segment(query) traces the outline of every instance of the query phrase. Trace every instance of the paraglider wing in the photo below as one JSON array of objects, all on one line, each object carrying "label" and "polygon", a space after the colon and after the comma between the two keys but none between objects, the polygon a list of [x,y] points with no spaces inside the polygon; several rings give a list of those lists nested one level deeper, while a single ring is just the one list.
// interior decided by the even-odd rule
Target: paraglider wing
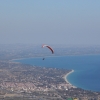
[{"label": "paraglider wing", "polygon": [[46,45],[42,45],[42,48],[45,47],[49,48],[51,51],[53,55],[54,51],[50,46]]}]

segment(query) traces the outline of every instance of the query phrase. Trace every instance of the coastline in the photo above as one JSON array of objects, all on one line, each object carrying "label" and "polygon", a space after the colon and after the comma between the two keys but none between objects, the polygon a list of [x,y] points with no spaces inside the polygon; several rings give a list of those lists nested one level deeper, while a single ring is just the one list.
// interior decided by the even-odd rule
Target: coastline
[{"label": "coastline", "polygon": [[[95,62],[95,63],[98,63],[98,65],[97,65],[97,69],[95,68],[95,66],[93,65],[91,67],[95,68],[95,70],[97,70],[98,73],[99,73],[99,70],[97,70],[97,69],[99,69],[99,66],[98,66],[100,62],[96,62],[100,60],[99,56],[100,57],[100,55],[93,55],[93,56],[88,55],[88,56],[79,56],[79,57],[77,57],[77,60],[76,57],[73,57],[71,56],[71,58],[70,58],[68,56],[65,59],[68,59],[67,63],[64,62],[64,63],[61,62],[61,63],[59,63],[59,65],[56,68],[67,68],[67,69],[70,69],[70,71],[69,72],[62,73],[62,76],[61,77],[64,80],[64,82],[66,85],[68,85],[68,86],[75,86],[77,89],[79,87],[83,89],[86,89],[86,90],[100,91],[100,88],[99,88],[100,87],[100,84],[98,84],[98,80],[95,80],[95,82],[97,85],[95,86],[95,84],[91,84],[89,83],[92,79],[90,79],[88,81],[85,81],[86,82],[86,84],[84,84],[84,86],[82,85],[83,79],[81,77],[80,80],[82,80],[79,82],[79,79],[77,79],[77,81],[76,80],[74,81],[73,79],[70,79],[70,76],[73,76],[73,78],[75,79],[74,77],[76,77],[76,76],[74,76],[74,74],[76,75],[84,75],[84,73],[85,71],[87,72],[87,71],[90,71],[89,65],[85,65],[88,64],[88,63],[85,62],[88,61],[89,63],[92,63],[93,62],[94,63]],[[85,68],[84,67],[80,67],[80,63],[76,63],[76,61],[78,62],[83,60],[80,60],[80,58],[83,59],[85,58],[84,63],[83,62],[81,63],[82,65],[81,66],[87,66],[87,69],[85,70]],[[55,68],[56,64],[55,62],[52,62],[52,65],[51,66],[53,66],[53,68]],[[49,65],[48,65],[48,61],[44,62],[45,63],[45,67],[47,66],[48,67]],[[57,60],[58,62],[63,60],[57,58]],[[75,62],[75,64],[72,64],[71,60]],[[32,58],[41,58],[41,57],[32,57]],[[38,66],[38,63],[37,62],[35,62],[36,64],[35,65]],[[87,76],[85,75],[87,80],[88,79],[88,75]],[[59,57],[59,56],[53,56],[53,57]],[[60,56],[61,58],[65,56]],[[82,72],[79,72],[80,71],[80,68]],[[95,76],[99,77],[95,74]],[[76,67],[79,69],[77,70]],[[27,59],[27,58],[24,58],[24,59]],[[16,62],[16,61],[13,61],[13,62]],[[72,73],[72,72],[75,72],[75,73]],[[92,72],[91,72],[91,75],[92,75]],[[21,58],[22,60],[23,58]],[[56,59],[54,59],[56,61]],[[75,58],[76,60],[74,60]],[[66,67],[67,65],[68,67]],[[74,69],[73,71],[72,69]],[[70,75],[72,73],[72,75]],[[70,76],[67,75],[70,75]],[[15,59],[15,60],[17,60]],[[72,59],[70,60],[70,59]],[[65,64],[63,65],[63,64]],[[43,67],[41,66],[41,67]],[[62,66],[60,67],[60,66]],[[93,74],[94,75],[94,73]],[[76,83],[74,84],[74,83]],[[14,59],[13,60],[14,60]],[[37,60],[38,61],[38,60]],[[91,61],[91,62],[90,62]],[[47,64],[47,65],[46,64]],[[61,65],[62,64],[62,65]],[[77,64],[78,64],[78,65]],[[43,65],[44,66],[44,65]],[[69,66],[68,65],[69,65]],[[77,65],[77,66],[76,66]],[[64,67],[63,67],[64,66]],[[70,67],[71,66],[71,67]],[[77,72],[76,72],[77,71]],[[84,72],[83,72],[84,71]],[[87,73],[88,74],[88,73]]]},{"label": "coastline", "polygon": [[71,86],[73,86],[74,88],[78,88],[77,87],[72,85],[67,79],[68,75],[69,75],[75,71],[73,70],[71,70],[71,71],[64,75],[64,77],[63,77],[66,82],[67,83]]}]

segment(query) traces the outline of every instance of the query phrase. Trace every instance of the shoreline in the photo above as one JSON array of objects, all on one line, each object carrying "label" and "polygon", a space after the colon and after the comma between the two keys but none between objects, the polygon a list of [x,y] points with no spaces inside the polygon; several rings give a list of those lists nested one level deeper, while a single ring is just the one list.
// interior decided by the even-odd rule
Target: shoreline
[{"label": "shoreline", "polygon": [[[63,80],[64,79],[66,83],[75,88],[77,88],[77,87],[71,84],[67,79],[68,75],[69,75],[74,72],[73,68],[72,70],[63,76]],[[15,61],[18,60],[29,59],[31,58],[21,58],[17,59],[13,59],[9,61],[13,62],[20,63]],[[30,57],[33,58],[43,58],[41,57]],[[48,56],[51,57],[58,57],[56,56]]]},{"label": "shoreline", "polygon": [[75,71],[73,70],[71,70],[71,71],[64,75],[63,79],[64,77],[64,79],[67,83],[75,88],[77,88],[77,87],[72,85],[67,79],[68,75],[69,75]]},{"label": "shoreline", "polygon": [[[73,68],[72,70],[63,76],[63,78],[67,84],[68,84],[74,88],[78,88],[77,87],[71,84],[67,79],[68,75],[69,75],[74,72]],[[15,61],[18,60],[28,59],[30,58],[21,58],[17,59],[13,59],[9,61],[13,62],[20,63]],[[41,57],[30,57],[33,58],[43,58]],[[52,57],[56,57],[58,56],[54,56]],[[51,57],[53,56],[48,56]]]}]

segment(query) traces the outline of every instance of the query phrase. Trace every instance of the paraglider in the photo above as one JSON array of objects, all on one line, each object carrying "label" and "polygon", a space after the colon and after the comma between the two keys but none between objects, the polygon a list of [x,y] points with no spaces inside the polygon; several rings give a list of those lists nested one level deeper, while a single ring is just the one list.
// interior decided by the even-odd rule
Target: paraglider
[{"label": "paraglider", "polygon": [[42,45],[42,48],[46,47],[50,49],[53,55],[54,51],[50,46],[46,45]]},{"label": "paraglider", "polygon": [[[46,47],[50,50],[53,55],[54,53],[54,51],[50,46],[46,45],[42,45],[42,48]],[[44,57],[43,60],[45,59]]]}]

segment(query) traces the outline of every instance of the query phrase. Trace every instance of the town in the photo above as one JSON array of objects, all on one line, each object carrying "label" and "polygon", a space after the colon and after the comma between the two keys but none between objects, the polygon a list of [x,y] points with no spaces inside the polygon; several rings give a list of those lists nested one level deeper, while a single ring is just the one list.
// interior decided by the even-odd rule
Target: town
[{"label": "town", "polygon": [[[100,92],[91,91],[82,89],[74,86],[68,82],[63,78],[73,70],[69,69],[50,68],[37,66],[34,65],[34,66],[26,64],[22,64],[18,62],[13,62],[15,61],[11,59],[15,59],[22,58],[36,57],[40,56],[41,57],[46,53],[47,57],[49,54],[50,53],[42,51],[38,46],[28,45],[1,45],[0,54],[1,55],[0,58],[0,100],[100,100]],[[84,49],[82,52],[83,47],[77,50],[77,48],[73,50],[73,47],[72,49],[68,47],[66,49],[65,47],[60,49],[56,46],[55,50],[56,50],[55,56],[56,55],[69,55],[73,54],[74,55],[79,54],[79,55],[83,53],[84,54],[89,54],[93,53],[95,54],[99,54],[100,48],[98,47],[90,49],[89,50],[90,46],[86,51]],[[33,52],[34,50],[34,54]]]},{"label": "town", "polygon": [[94,98],[97,100],[99,100],[100,94],[99,92],[93,92],[84,90],[76,87],[66,82],[63,77],[67,74],[72,70],[51,68],[40,67],[23,64],[22,64],[15,62],[0,61],[0,96],[1,100],[4,98],[9,100],[9,98],[24,98],[36,100],[42,99],[43,100],[65,100],[68,98],[74,98],[77,100],[80,98],[80,100],[87,100],[85,99],[89,100],[89,98]]}]

